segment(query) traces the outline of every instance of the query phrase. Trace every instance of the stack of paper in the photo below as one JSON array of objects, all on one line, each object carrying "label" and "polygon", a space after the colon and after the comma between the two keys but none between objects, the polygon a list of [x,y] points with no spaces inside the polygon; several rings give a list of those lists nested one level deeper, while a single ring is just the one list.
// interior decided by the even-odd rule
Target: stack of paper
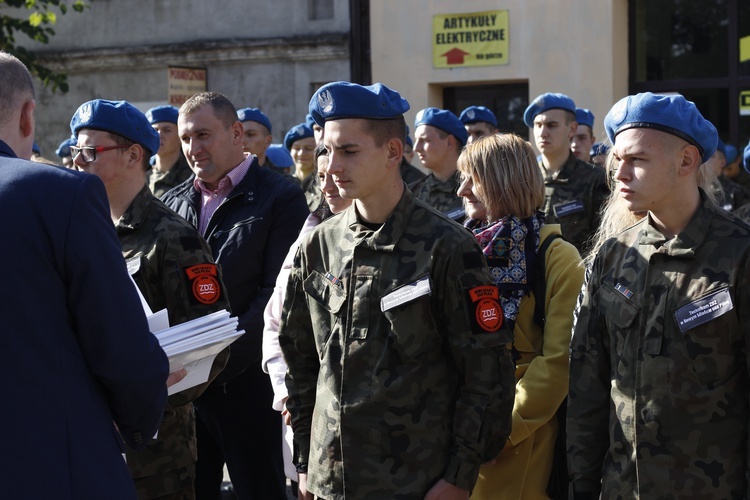
[{"label": "stack of paper", "polygon": [[214,359],[218,353],[244,333],[243,329],[238,331],[238,320],[227,311],[219,311],[209,315],[158,331],[153,332],[169,359],[171,373],[184,367],[188,372],[187,376],[180,382],[170,387],[168,391],[170,395],[206,382]]}]

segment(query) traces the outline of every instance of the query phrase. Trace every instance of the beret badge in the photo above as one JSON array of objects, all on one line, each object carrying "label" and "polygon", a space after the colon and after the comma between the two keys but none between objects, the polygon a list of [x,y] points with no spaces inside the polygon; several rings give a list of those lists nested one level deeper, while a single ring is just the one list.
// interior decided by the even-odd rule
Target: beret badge
[{"label": "beret badge", "polygon": [[331,114],[334,108],[334,101],[332,96],[329,90],[325,90],[320,92],[318,96],[319,105],[323,113],[327,115]]},{"label": "beret badge", "polygon": [[78,113],[79,119],[82,123],[86,123],[91,119],[92,115],[92,107],[90,103],[86,103],[79,109]]}]

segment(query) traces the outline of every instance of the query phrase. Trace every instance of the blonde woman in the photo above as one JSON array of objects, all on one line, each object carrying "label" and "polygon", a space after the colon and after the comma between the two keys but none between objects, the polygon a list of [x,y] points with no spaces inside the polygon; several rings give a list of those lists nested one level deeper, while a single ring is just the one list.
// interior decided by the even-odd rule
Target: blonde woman
[{"label": "blonde woman", "polygon": [[[559,427],[556,413],[568,391],[568,351],[573,311],[583,278],[580,256],[574,246],[560,238],[547,242],[552,235],[560,235],[560,225],[545,225],[541,208],[544,202],[544,183],[532,149],[526,141],[512,134],[487,136],[467,146],[459,158],[457,166],[463,178],[457,194],[463,197],[470,227],[483,250],[499,290],[505,324],[514,332],[514,350],[517,356],[516,387],[511,435],[500,455],[492,462],[482,466],[472,499],[545,499],[553,461],[553,450]],[[543,300],[544,327],[534,321],[536,300]],[[545,285],[543,296],[535,297],[535,286]],[[537,255],[541,245],[548,246],[543,255]]]}]

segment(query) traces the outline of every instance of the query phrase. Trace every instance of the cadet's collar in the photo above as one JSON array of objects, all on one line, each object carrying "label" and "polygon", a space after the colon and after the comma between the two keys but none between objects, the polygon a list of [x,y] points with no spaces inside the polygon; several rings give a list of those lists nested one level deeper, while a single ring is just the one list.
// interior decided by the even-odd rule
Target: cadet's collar
[{"label": "cadet's collar", "polygon": [[715,211],[715,205],[708,199],[703,190],[699,188],[701,199],[701,203],[685,229],[668,242],[663,234],[655,228],[650,212],[648,216],[648,224],[644,225],[639,242],[642,245],[664,246],[664,251],[667,255],[689,257],[694,256],[696,248],[703,244],[708,229]]},{"label": "cadet's collar", "polygon": [[425,183],[432,189],[442,190],[450,193],[455,194],[460,184],[459,180],[460,178],[460,174],[457,170],[454,174],[445,181],[441,181],[431,173],[426,177]]},{"label": "cadet's collar", "polygon": [[146,184],[136,196],[128,208],[118,221],[116,227],[118,231],[127,229],[132,230],[137,228],[142,225],[146,218],[150,204],[154,198],[147,184]]},{"label": "cadet's collar", "polygon": [[415,205],[415,199],[411,191],[404,186],[404,191],[401,198],[391,214],[381,227],[375,231],[368,228],[359,221],[355,203],[346,212],[348,228],[353,231],[356,242],[374,250],[393,251],[404,231]]},{"label": "cadet's collar", "polygon": [[0,141],[0,156],[2,156],[16,158],[17,156],[10,146],[1,140]]}]

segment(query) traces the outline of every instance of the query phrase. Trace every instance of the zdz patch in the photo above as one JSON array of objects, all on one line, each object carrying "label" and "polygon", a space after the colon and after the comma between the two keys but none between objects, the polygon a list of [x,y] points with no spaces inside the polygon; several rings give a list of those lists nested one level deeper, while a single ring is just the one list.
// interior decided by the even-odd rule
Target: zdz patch
[{"label": "zdz patch", "polygon": [[192,293],[194,299],[203,304],[213,304],[218,300],[221,294],[220,284],[218,278],[218,269],[216,264],[210,264],[206,263],[192,266],[185,269]]},{"label": "zdz patch", "polygon": [[499,297],[499,293],[496,286],[489,285],[487,286],[480,286],[473,288],[468,291],[469,298],[475,309],[474,318],[474,330],[478,333],[486,332],[489,333],[498,331],[503,324],[504,317],[501,306],[498,301]]}]

